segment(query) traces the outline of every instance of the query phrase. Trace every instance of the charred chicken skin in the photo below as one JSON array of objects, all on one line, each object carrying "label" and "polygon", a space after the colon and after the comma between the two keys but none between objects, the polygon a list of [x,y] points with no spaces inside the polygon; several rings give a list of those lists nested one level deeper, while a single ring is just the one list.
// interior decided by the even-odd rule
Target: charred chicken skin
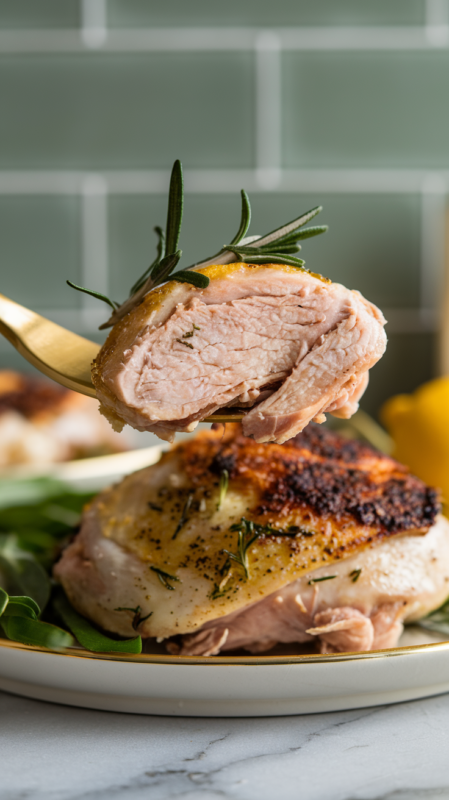
[{"label": "charred chicken skin", "polygon": [[317,641],[322,651],[365,650],[394,646],[406,621],[416,619],[442,604],[449,592],[449,522],[439,514],[438,493],[410,474],[405,467],[365,445],[345,439],[313,423],[285,445],[255,443],[236,426],[200,434],[163,455],[159,463],[126,477],[121,483],[101,493],[85,511],[80,531],[53,571],[76,609],[105,629],[128,637],[137,629],[142,636],[167,640],[168,651],[185,655],[211,655],[242,647],[254,652],[266,651],[278,642]]},{"label": "charred chicken skin", "polygon": [[276,264],[258,265],[237,263],[212,266],[198,270],[209,278],[209,286],[204,289],[171,281],[149,292],[140,304],[115,325],[93,364],[92,377],[103,412],[117,430],[126,423],[139,430],[151,431],[171,442],[176,431],[192,431],[201,420],[225,406],[237,406],[248,409],[243,420],[243,432],[258,442],[284,442],[295,436],[313,419],[322,423],[325,411],[346,419],[355,412],[368,381],[368,370],[381,358],[386,346],[385,321],[380,311],[357,292],[290,266]]}]

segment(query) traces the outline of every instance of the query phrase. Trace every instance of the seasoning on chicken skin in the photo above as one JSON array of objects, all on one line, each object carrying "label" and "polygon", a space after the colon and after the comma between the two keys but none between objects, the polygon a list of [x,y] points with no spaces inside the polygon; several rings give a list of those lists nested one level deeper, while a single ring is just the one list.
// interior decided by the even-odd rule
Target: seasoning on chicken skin
[{"label": "seasoning on chicken skin", "polygon": [[319,641],[323,650],[371,649],[396,644],[404,620],[417,619],[440,605],[449,593],[449,522],[439,515],[438,492],[426,486],[395,461],[358,442],[350,441],[314,424],[285,445],[260,445],[242,434],[238,426],[228,426],[224,436],[221,430],[202,433],[165,454],[159,463],[125,478],[120,484],[101,493],[85,511],[80,532],[53,571],[75,608],[104,628],[125,636],[132,635],[133,612],[125,610],[140,607],[142,621],[137,630],[143,636],[169,640],[168,649],[183,654],[210,655],[243,646],[254,652],[268,649],[277,642]]}]

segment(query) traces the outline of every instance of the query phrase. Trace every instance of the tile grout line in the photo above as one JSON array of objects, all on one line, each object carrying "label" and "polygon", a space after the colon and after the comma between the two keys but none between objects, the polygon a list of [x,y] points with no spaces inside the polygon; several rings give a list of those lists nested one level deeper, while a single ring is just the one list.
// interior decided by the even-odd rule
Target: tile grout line
[{"label": "tile grout line", "polygon": [[[280,169],[276,189],[281,192],[291,192],[320,191],[324,193],[397,194],[420,194],[423,190],[423,184],[436,181],[445,191],[449,189],[449,170],[360,168],[300,169]],[[106,191],[110,194],[166,194],[170,170],[120,170],[89,171],[43,170],[0,170],[0,195],[67,194],[82,194],[85,189],[85,181],[94,176],[105,183]],[[187,194],[218,194],[236,192],[243,186],[253,192],[266,191],[267,187],[260,183],[258,169],[184,169]]]},{"label": "tile grout line", "polygon": [[0,31],[0,53],[81,53],[95,49],[98,53],[175,52],[226,52],[255,50],[259,37],[270,35],[278,37],[280,51],[380,51],[389,50],[404,51],[446,49],[449,45],[449,26],[445,18],[446,0],[428,0],[428,7],[427,24],[419,26],[356,26],[269,28],[236,27],[232,28],[170,28],[110,29],[106,23],[106,8],[104,0],[82,0],[82,29],[28,29]]},{"label": "tile grout line", "polygon": [[[81,230],[82,250],[81,273],[83,286],[108,296],[109,291],[108,236],[108,189],[107,182],[102,175],[91,174],[85,177],[82,185],[81,204]],[[99,301],[85,294],[81,294],[81,316],[86,317],[87,324],[92,312],[98,310]]]},{"label": "tile grout line", "polygon": [[106,42],[108,33],[107,22],[107,11],[106,0],[80,0],[81,34],[81,40],[85,47],[89,49],[96,49],[102,47]]},{"label": "tile grout line", "polygon": [[272,190],[278,187],[281,177],[281,109],[282,99],[280,43],[279,38],[275,33],[268,31],[259,35],[256,40],[255,53],[255,103],[256,111],[255,115],[256,165],[256,181],[260,188],[267,190]]},{"label": "tile grout line", "polygon": [[442,283],[444,272],[445,244],[445,217],[447,184],[439,175],[431,174],[423,182],[421,194],[421,222],[420,287],[420,305],[422,309],[433,309],[438,316],[439,310],[439,303],[442,291]]}]

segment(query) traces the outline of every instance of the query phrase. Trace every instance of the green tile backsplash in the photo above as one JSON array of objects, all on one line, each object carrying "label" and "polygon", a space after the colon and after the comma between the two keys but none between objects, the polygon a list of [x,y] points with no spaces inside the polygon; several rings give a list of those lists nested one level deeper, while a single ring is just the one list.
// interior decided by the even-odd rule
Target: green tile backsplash
[{"label": "green tile backsplash", "polygon": [[420,0],[279,0],[275,3],[271,0],[227,0],[221,3],[204,0],[150,0],[108,0],[108,22],[113,27],[154,26],[242,26],[337,25],[421,25],[424,18],[424,6]]},{"label": "green tile backsplash", "polygon": [[449,104],[442,99],[447,96],[449,69],[449,52],[445,50],[434,52],[288,53],[284,55],[283,70],[283,106],[284,164],[288,167],[407,167],[416,166],[432,168],[449,165]]},{"label": "green tile backsplash", "polygon": [[81,279],[80,259],[81,253],[79,200],[70,196],[5,196],[0,196],[1,293],[35,309],[52,309],[77,308],[80,304],[80,295],[65,284],[67,277],[79,283]]},{"label": "green tile backsplash", "polygon": [[176,156],[194,167],[244,167],[253,164],[252,143],[254,134],[252,57],[247,53],[207,53],[87,55],[20,55],[0,57],[0,95],[2,99],[2,123],[0,127],[0,168],[91,168],[96,169],[169,167]]},{"label": "green tile backsplash", "polygon": [[[331,227],[326,235],[304,243],[302,253],[309,268],[360,290],[391,317],[388,352],[375,369],[362,405],[373,413],[392,392],[409,391],[435,373],[437,296],[426,297],[426,315],[420,314],[420,288],[436,284],[434,273],[442,270],[445,188],[449,175],[449,106],[446,101],[449,66],[449,43],[446,39],[449,3],[415,0],[229,0],[225,3],[193,0],[0,0],[0,291],[26,305],[61,316],[84,335],[102,337],[96,329],[103,310],[66,287],[66,278],[89,284],[120,301],[153,258],[155,250],[154,224],[165,224],[167,197],[152,170],[167,170],[179,156],[186,171],[186,201],[181,243],[184,267],[215,252],[236,234],[240,212],[239,187],[249,190],[253,214],[251,233],[263,233],[319,203],[325,207],[320,219]],[[0,366],[28,366],[0,337]],[[81,191],[90,172],[106,194],[91,202]],[[433,171],[426,185],[436,196],[422,194],[425,169]],[[274,32],[274,37],[253,36],[249,29]],[[158,28],[177,28],[176,34],[158,34]],[[236,28],[236,35],[221,34],[220,28]],[[209,39],[203,28],[216,28]]]},{"label": "green tile backsplash", "polygon": [[76,28],[80,23],[80,5],[79,0],[0,0],[0,29],[58,28]]}]

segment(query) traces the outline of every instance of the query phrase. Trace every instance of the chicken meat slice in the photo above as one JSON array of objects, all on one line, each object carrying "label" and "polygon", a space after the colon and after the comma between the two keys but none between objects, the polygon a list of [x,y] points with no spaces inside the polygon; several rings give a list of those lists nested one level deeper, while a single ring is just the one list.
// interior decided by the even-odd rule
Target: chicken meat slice
[{"label": "chicken meat slice", "polygon": [[257,441],[282,443],[295,436],[313,419],[323,421],[325,411],[345,418],[352,415],[367,384],[369,369],[381,358],[386,346],[385,321],[380,311],[357,292],[292,267],[274,264],[259,266],[237,263],[212,266],[199,270],[210,278],[209,287],[202,289],[172,281],[148,293],[141,304],[115,325],[93,364],[92,377],[102,411],[117,429],[126,423],[139,430],[153,431],[161,438],[173,441],[175,431],[192,431],[200,421],[220,408],[237,405],[248,409],[243,419],[243,431]]},{"label": "chicken meat slice", "polygon": [[133,635],[133,623],[143,637],[165,638],[172,653],[207,655],[240,647],[262,651],[277,642],[319,640],[325,649],[368,649],[396,641],[405,619],[413,619],[440,605],[449,592],[449,523],[439,515],[438,493],[410,475],[405,467],[361,443],[345,439],[313,423],[285,445],[258,444],[243,435],[238,425],[201,433],[164,454],[159,463],[131,475],[117,485],[101,493],[84,512],[81,529],[53,571],[77,610],[106,630],[125,636]]}]

